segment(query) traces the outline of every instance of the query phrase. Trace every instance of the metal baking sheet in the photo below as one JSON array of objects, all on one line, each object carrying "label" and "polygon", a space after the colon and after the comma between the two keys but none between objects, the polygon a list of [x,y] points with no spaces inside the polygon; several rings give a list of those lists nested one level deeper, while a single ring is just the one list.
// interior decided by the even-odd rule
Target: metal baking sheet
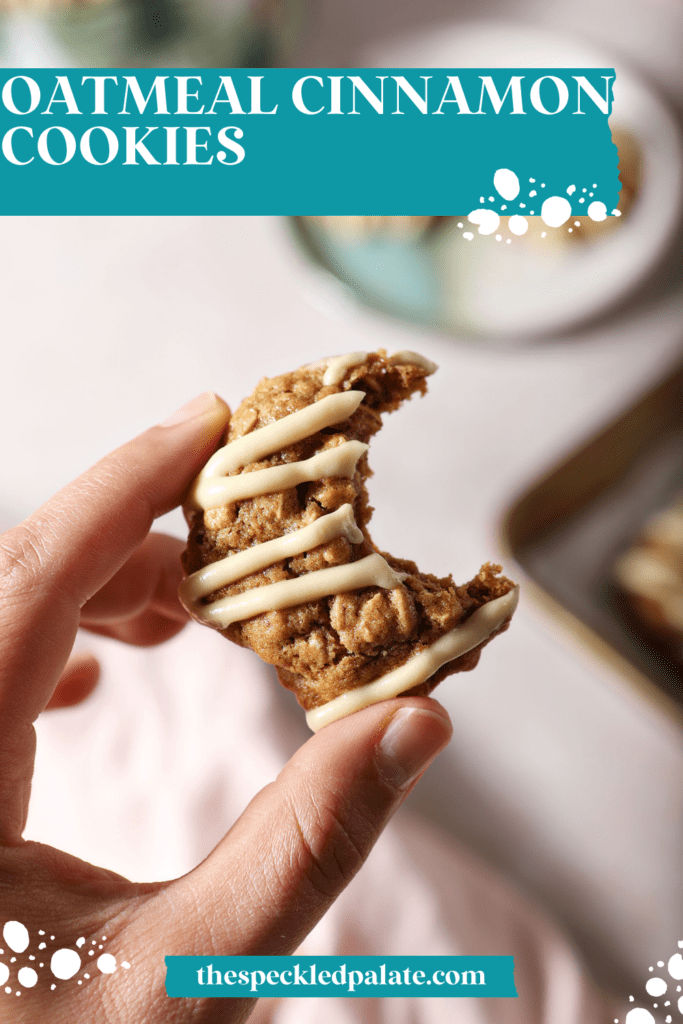
[{"label": "metal baking sheet", "polygon": [[679,368],[641,401],[538,482],[515,502],[504,521],[504,538],[509,549],[539,590],[537,594],[598,652],[626,671],[642,690],[683,721],[683,651],[656,638],[635,616],[614,580],[613,567],[619,555],[630,546],[647,519],[683,494],[683,367]]}]

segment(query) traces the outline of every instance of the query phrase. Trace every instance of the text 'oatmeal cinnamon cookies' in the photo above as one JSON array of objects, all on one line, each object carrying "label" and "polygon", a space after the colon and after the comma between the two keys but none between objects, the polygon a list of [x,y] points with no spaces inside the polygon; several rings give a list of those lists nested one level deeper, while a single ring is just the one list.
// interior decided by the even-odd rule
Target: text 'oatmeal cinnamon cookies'
[{"label": "text 'oatmeal cinnamon cookies'", "polygon": [[394,410],[415,392],[426,393],[426,379],[437,367],[420,355],[403,351],[391,357],[381,351],[334,357],[261,382],[231,417],[226,445],[214,454],[195,481],[184,509],[191,531],[183,562],[188,577],[181,586],[180,598],[191,615],[276,666],[281,683],[294,692],[313,731],[358,709],[399,694],[428,694],[446,675],[475,668],[483,645],[506,629],[517,603],[518,588],[500,573],[500,567],[486,563],[471,582],[458,587],[453,580],[420,573],[415,563],[378,551],[367,531],[372,512],[365,484],[370,473],[367,456],[368,441],[382,426],[381,413]]}]

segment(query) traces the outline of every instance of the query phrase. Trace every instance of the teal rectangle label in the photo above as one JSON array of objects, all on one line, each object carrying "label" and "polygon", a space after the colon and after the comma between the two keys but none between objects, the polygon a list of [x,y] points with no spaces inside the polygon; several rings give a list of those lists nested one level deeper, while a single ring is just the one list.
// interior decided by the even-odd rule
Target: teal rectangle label
[{"label": "teal rectangle label", "polygon": [[513,956],[301,956],[166,956],[166,990],[169,997],[238,998],[266,997],[315,998],[459,997],[466,998],[516,997]]},{"label": "teal rectangle label", "polygon": [[[502,215],[539,215],[545,198],[561,197],[575,215],[585,214],[589,203],[600,203],[609,216],[620,198],[616,156],[609,125],[615,69],[166,69],[4,69],[0,71],[0,214],[119,215],[466,215],[485,206]],[[519,182],[519,193],[510,201],[493,186],[498,171],[511,171]]]}]

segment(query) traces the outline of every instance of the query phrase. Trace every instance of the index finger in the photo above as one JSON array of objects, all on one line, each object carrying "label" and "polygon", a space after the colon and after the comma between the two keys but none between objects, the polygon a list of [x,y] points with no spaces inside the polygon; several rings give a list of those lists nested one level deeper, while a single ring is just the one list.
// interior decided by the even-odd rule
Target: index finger
[{"label": "index finger", "polygon": [[217,444],[229,418],[229,409],[219,397],[207,392],[165,421],[113,452],[56,495],[18,527],[0,537],[0,839],[22,829],[32,764],[34,740],[31,724],[46,705],[72,647],[82,606],[112,578],[145,538],[154,519],[180,503],[197,473]]}]

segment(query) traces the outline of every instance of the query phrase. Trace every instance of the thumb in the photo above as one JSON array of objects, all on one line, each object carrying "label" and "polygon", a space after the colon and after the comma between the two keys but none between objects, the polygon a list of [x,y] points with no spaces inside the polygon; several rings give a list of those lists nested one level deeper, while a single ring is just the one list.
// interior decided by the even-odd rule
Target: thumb
[{"label": "thumb", "polygon": [[415,697],[378,704],[327,726],[302,746],[273,783],[260,792],[209,858],[193,872],[156,894],[154,913],[158,920],[179,922],[165,926],[166,952],[235,955],[292,953],[361,867],[389,819],[431,761],[448,743],[452,730],[446,711],[432,699]]}]

